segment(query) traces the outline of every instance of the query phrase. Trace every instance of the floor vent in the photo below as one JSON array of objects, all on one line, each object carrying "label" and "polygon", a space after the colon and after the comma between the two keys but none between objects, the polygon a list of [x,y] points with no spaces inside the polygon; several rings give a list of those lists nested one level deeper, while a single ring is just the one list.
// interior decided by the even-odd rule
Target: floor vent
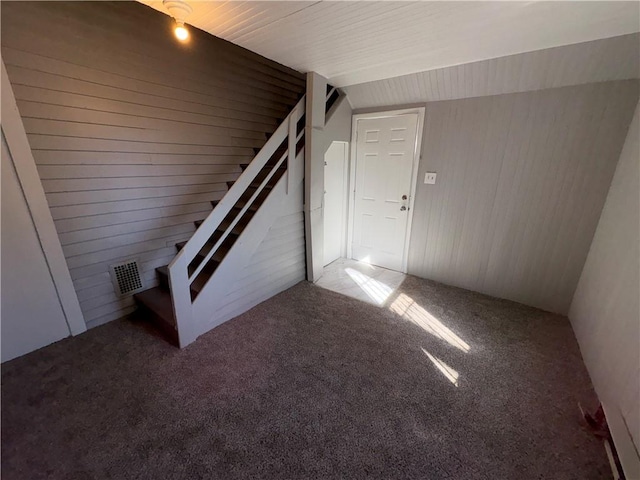
[{"label": "floor vent", "polygon": [[129,295],[141,291],[143,288],[143,284],[140,275],[137,260],[128,260],[128,261],[113,265],[110,266],[110,273],[116,292],[120,296]]}]

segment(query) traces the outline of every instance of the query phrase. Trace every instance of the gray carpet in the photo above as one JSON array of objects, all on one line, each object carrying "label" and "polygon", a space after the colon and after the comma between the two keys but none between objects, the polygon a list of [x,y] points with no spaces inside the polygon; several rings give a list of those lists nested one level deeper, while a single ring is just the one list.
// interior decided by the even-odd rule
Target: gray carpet
[{"label": "gray carpet", "polygon": [[[400,291],[388,301],[395,311],[363,303],[303,282],[200,338],[195,344],[180,352],[154,336],[141,324],[125,320],[114,322],[2,365],[2,479],[255,479],[260,478],[305,479],[319,478],[372,479],[597,479],[610,477],[603,446],[579,424],[578,400],[592,407],[595,398],[568,320],[564,317],[408,276]],[[419,326],[406,317],[418,315]]]}]

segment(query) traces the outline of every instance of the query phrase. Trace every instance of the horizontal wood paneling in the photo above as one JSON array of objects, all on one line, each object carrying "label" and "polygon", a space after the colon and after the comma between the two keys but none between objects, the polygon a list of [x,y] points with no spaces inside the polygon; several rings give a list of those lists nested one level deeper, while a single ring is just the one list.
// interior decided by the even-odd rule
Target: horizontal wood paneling
[{"label": "horizontal wood paneling", "polygon": [[306,266],[304,230],[304,218],[301,210],[281,217],[274,224],[260,246],[252,256],[250,261],[245,269],[239,276],[230,295],[225,298],[225,304],[220,306],[220,316],[232,316],[240,313],[305,279]]},{"label": "horizontal wood paneling", "polygon": [[[209,212],[212,206],[207,202],[201,202],[182,205],[175,205],[153,209],[131,210],[100,215],[94,218],[86,216],[64,219],[57,222],[58,233],[59,233],[61,240],[65,234],[77,232],[89,232],[93,235],[94,230],[105,227],[112,228],[121,225],[131,223],[145,224],[156,219],[162,219],[163,222],[175,217],[180,218],[185,215],[197,214],[203,212]],[[141,228],[138,224],[136,228]]]},{"label": "horizontal wood paneling", "polygon": [[[409,273],[552,311],[566,314],[588,251],[638,97],[638,81],[621,81],[498,96],[430,103],[426,104],[426,117],[409,255]],[[427,171],[437,172],[437,184],[427,186],[421,182]]]},{"label": "horizontal wood paneling", "polygon": [[54,219],[93,215],[122,211],[133,210],[206,201],[210,199],[217,200],[227,191],[226,183],[219,183],[170,187],[150,187],[139,189],[125,189],[103,190],[96,192],[89,191],[52,193],[47,196]]},{"label": "horizontal wood paneling", "polygon": [[345,87],[345,91],[353,108],[358,109],[400,105],[521,92],[606,81],[640,78],[640,34],[631,34],[617,37],[536,51],[438,69]]},{"label": "horizontal wood paneling", "polygon": [[[269,131],[275,127],[274,119],[258,114],[227,109],[208,107],[200,104],[183,102],[179,100],[164,99],[160,107],[152,96],[142,95],[133,96],[126,92],[115,89],[99,91],[85,90],[85,93],[70,92],[63,90],[52,90],[44,87],[23,85],[15,85],[15,90],[20,92],[20,97],[29,100],[22,100],[23,108],[27,114],[35,107],[31,104],[36,102],[36,113],[29,115],[47,118],[51,115],[49,105],[71,108],[78,108],[96,113],[93,122],[98,122],[110,114],[119,114],[143,119],[170,120],[176,129],[183,123],[189,125],[205,125],[234,128],[242,130]],[[64,109],[56,109],[58,116],[68,115],[68,111]],[[104,99],[95,95],[100,94]]]},{"label": "horizontal wood paneling", "polygon": [[224,41],[193,29],[191,43],[182,46],[171,34],[171,18],[134,2],[16,2],[2,6],[2,52],[53,216],[87,324],[93,326],[129,313],[134,308],[131,297],[118,298],[112,288],[107,266],[131,257],[139,259],[144,280],[149,287],[158,283],[154,269],[167,264],[175,253],[175,242],[188,239],[195,229],[193,222],[207,217],[213,200],[219,200],[227,190],[226,182],[235,180],[241,174],[240,163],[248,163],[303,93],[305,82],[303,75]]}]

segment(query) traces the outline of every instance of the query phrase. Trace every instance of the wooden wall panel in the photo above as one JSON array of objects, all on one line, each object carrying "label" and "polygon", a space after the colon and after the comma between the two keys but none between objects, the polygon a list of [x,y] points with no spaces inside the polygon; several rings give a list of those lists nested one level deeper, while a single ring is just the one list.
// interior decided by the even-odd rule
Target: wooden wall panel
[{"label": "wooden wall panel", "polygon": [[[427,103],[422,155],[419,171],[409,256],[409,273],[552,311],[566,314],[586,258],[638,97],[638,81],[633,80],[584,85],[526,93]],[[427,171],[437,172],[437,184],[428,185],[421,183]]]},{"label": "wooden wall panel", "polygon": [[353,108],[358,109],[391,106],[530,91],[597,82],[640,78],[640,33],[615,37],[478,61],[344,87],[345,91]]},{"label": "wooden wall panel", "polygon": [[593,241],[572,302],[569,314],[586,365],[599,398],[604,407],[610,429],[627,478],[640,478],[640,459],[637,454],[640,441],[640,226],[639,204],[640,194],[640,103],[636,110],[598,225]]},{"label": "wooden wall panel", "polygon": [[88,326],[94,326],[127,314],[134,308],[131,298],[120,299],[114,293],[107,266],[132,257],[140,260],[147,287],[157,284],[154,268],[167,264],[175,253],[174,242],[188,239],[195,229],[192,221],[205,218],[211,208],[210,201],[221,199],[227,189],[226,183],[239,177],[241,163],[248,163],[305,91],[304,75],[192,27],[190,43],[182,45],[173,38],[171,18],[136,2],[12,2],[2,6],[2,52],[48,200]]},{"label": "wooden wall panel", "polygon": [[261,244],[259,249],[254,253],[249,264],[234,287],[234,292],[225,299],[225,304],[220,306],[220,314],[231,316],[241,313],[272,296],[276,292],[282,291],[305,279],[306,265],[304,227],[304,218],[301,209],[297,212],[283,215],[273,226]]}]

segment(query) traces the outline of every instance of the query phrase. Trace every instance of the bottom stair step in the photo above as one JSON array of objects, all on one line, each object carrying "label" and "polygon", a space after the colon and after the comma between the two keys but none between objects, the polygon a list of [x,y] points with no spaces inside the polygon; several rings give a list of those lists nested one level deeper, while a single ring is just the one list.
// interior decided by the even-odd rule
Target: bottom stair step
[{"label": "bottom stair step", "polygon": [[[204,274],[200,274],[194,281],[191,285],[190,291],[192,300],[194,300],[202,289],[204,285],[210,276],[212,269],[210,268],[206,268],[202,270]],[[170,291],[169,278],[168,266],[156,267],[156,271],[159,275],[161,286]]]},{"label": "bottom stair step", "polygon": [[155,287],[133,295],[137,304],[143,308],[148,315],[148,319],[162,332],[169,342],[176,346],[179,346],[178,335],[170,292],[162,287]]}]

